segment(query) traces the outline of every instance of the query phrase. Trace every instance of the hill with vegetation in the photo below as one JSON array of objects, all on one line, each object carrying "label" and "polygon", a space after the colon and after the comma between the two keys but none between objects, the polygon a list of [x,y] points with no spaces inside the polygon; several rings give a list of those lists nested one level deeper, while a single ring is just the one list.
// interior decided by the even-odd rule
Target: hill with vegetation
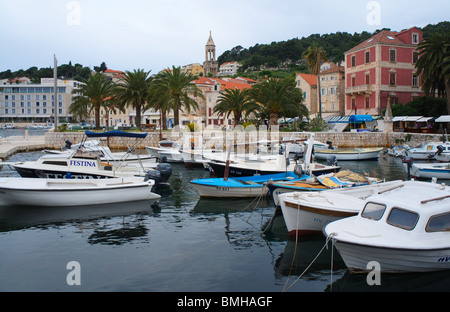
[{"label": "hill with vegetation", "polygon": [[[266,75],[271,71],[275,70],[288,71],[308,71],[306,64],[302,57],[303,52],[315,42],[325,50],[330,61],[337,62],[343,61],[345,52],[382,30],[378,30],[373,33],[365,32],[352,34],[344,32],[340,32],[322,35],[318,34],[313,34],[307,37],[295,38],[286,41],[276,42],[269,44],[257,44],[247,49],[241,46],[237,46],[231,49],[226,51],[218,57],[219,64],[232,61],[239,61],[242,65],[241,70],[243,73],[255,71],[262,71],[262,75]],[[435,33],[450,32],[450,22],[446,21],[433,25],[428,25],[422,28],[425,39]]]}]

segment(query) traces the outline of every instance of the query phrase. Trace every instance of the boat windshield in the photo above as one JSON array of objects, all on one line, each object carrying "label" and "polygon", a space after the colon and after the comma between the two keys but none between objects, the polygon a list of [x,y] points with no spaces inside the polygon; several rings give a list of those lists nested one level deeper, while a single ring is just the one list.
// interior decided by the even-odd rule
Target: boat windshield
[{"label": "boat windshield", "polygon": [[432,216],[429,220],[427,225],[425,229],[426,229],[427,232],[435,232],[446,231],[450,231],[450,212],[446,213]]},{"label": "boat windshield", "polygon": [[413,230],[416,225],[419,218],[419,215],[415,212],[408,211],[400,208],[392,208],[389,215],[387,219],[387,223],[393,226],[401,228],[407,230]]},{"label": "boat windshield", "polygon": [[361,217],[373,220],[380,220],[383,215],[387,205],[370,202],[369,202],[365,205],[364,209],[361,214]]}]

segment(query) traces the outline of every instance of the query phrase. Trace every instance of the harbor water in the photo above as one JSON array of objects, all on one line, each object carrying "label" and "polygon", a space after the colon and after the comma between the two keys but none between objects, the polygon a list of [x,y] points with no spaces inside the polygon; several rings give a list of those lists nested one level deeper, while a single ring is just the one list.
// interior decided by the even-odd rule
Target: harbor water
[{"label": "harbor water", "polygon": [[[0,207],[0,291],[25,291],[104,292],[113,291],[136,292],[278,292],[413,291],[449,291],[450,272],[419,274],[381,275],[380,285],[369,286],[366,275],[350,275],[330,241],[325,248],[326,239],[321,235],[295,240],[289,238],[282,215],[276,213],[270,198],[242,200],[201,199],[188,182],[193,179],[210,176],[202,168],[188,169],[182,164],[172,164],[173,172],[168,185],[157,188],[161,198],[158,202],[136,202],[117,205],[63,208]],[[339,162],[342,168],[388,180],[405,179],[406,175],[400,160],[384,155],[375,161]],[[41,151],[12,155],[8,161],[33,160],[42,156]],[[0,176],[18,176],[15,171],[6,167],[0,172]],[[75,269],[77,281],[71,280]]]}]

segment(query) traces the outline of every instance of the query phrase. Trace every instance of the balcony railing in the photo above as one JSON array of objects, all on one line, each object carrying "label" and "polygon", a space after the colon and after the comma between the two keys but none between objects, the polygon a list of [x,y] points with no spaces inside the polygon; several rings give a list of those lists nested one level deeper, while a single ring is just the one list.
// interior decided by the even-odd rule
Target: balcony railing
[{"label": "balcony railing", "polygon": [[345,88],[345,93],[348,94],[368,94],[372,93],[372,86],[370,85],[360,85],[358,86],[354,86]]}]

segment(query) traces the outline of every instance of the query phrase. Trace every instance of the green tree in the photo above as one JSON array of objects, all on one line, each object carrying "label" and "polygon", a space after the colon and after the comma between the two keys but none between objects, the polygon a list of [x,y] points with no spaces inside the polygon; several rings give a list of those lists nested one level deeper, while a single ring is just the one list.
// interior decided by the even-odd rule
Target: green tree
[{"label": "green tree", "polygon": [[438,96],[447,96],[447,113],[450,114],[450,33],[446,32],[447,33],[437,33],[424,40],[418,45],[419,55],[419,59],[416,64],[416,73],[421,76],[422,88],[426,95],[435,96],[437,91]]},{"label": "green tree", "polygon": [[135,121],[137,129],[140,129],[141,125],[141,121],[142,109],[148,99],[153,78],[150,74],[150,71],[146,71],[142,69],[139,69],[132,72],[126,71],[124,76],[120,77],[115,89],[115,101],[123,108],[131,105],[135,109],[136,113],[136,117]]},{"label": "green tree", "polygon": [[279,116],[294,115],[299,116],[301,120],[304,116],[308,116],[308,111],[305,105],[302,103],[303,99],[303,95],[301,90],[295,86],[295,79],[288,77],[283,79],[277,79],[271,78],[261,83],[254,85],[251,91],[252,97],[260,106],[260,111],[261,115],[268,115],[270,120],[270,125],[277,125]]},{"label": "green tree", "polygon": [[317,75],[318,81],[318,111],[319,113],[318,115],[321,119],[322,115],[321,98],[320,75],[320,67],[322,63],[327,61],[326,52],[324,49],[316,44],[311,45],[303,54],[304,59],[305,59],[309,67],[311,74]]},{"label": "green tree", "polygon": [[72,93],[73,93],[72,103],[69,108],[69,111],[76,112],[80,115],[84,115],[88,112],[94,110],[95,116],[95,123],[96,129],[100,129],[100,109],[104,101],[113,95],[114,85],[110,79],[101,73],[95,73],[87,79],[83,79],[78,88],[73,89]]},{"label": "green tree", "polygon": [[238,125],[242,119],[244,112],[246,116],[257,109],[258,105],[254,102],[250,96],[249,89],[239,90],[241,89],[227,89],[222,92],[218,99],[217,103],[213,109],[213,112],[219,114],[226,114],[227,119],[233,112],[234,120],[234,126]]},{"label": "green tree", "polygon": [[199,97],[205,99],[201,91],[193,82],[198,77],[182,72],[180,67],[172,66],[172,69],[167,69],[158,74],[154,82],[154,93],[160,97],[157,101],[158,105],[167,111],[173,110],[174,114],[174,124],[179,126],[179,118],[180,110],[184,109],[189,112],[193,108],[198,109],[198,103],[190,96]]}]

